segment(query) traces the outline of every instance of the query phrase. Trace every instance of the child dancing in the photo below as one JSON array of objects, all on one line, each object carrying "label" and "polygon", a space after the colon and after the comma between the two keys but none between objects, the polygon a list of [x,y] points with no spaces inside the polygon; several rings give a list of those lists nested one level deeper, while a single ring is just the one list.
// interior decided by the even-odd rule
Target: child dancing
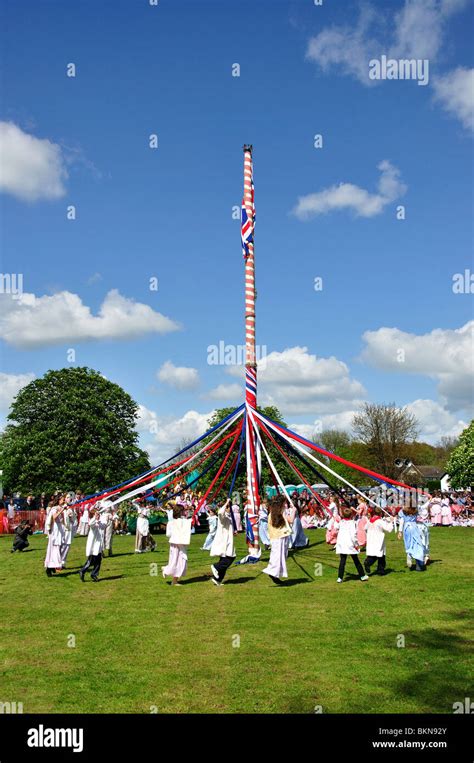
[{"label": "child dancing", "polygon": [[341,519],[336,546],[336,553],[340,554],[340,559],[337,582],[342,584],[344,575],[345,567],[348,555],[350,555],[359,575],[361,581],[368,580],[368,576],[364,573],[364,570],[358,557],[359,551],[359,547],[357,541],[357,527],[353,517],[354,513],[352,508],[347,506],[340,509],[341,515]]},{"label": "child dancing", "polygon": [[162,572],[164,579],[168,576],[172,576],[172,585],[181,585],[178,580],[185,575],[187,568],[187,548],[191,541],[191,527],[192,519],[184,516],[186,510],[182,505],[174,504],[172,509],[173,517],[167,524],[166,533],[170,544],[168,564],[162,568]]},{"label": "child dancing", "polygon": [[292,531],[285,515],[285,511],[286,501],[284,496],[279,495],[269,501],[268,530],[271,547],[269,565],[262,571],[268,575],[274,583],[280,583],[280,577],[287,578],[288,576],[286,562],[288,554],[289,541]]}]

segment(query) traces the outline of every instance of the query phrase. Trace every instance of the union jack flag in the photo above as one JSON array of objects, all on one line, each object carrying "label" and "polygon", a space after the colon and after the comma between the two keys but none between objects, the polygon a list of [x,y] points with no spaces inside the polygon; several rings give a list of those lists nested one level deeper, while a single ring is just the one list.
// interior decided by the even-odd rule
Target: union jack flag
[{"label": "union jack flag", "polygon": [[255,222],[254,190],[253,182],[252,179],[251,204],[251,217],[249,217],[248,211],[245,205],[245,198],[242,202],[241,213],[241,234],[242,250],[244,258],[247,258],[250,252],[249,249],[249,244],[254,244],[253,233]]}]

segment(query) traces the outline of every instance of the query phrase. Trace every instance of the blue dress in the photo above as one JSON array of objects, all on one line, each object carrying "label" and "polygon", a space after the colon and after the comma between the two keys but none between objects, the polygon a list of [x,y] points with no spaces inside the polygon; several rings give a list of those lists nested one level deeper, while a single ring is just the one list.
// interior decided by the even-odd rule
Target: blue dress
[{"label": "blue dress", "polygon": [[427,527],[417,522],[417,515],[406,515],[402,512],[398,515],[403,518],[403,537],[406,553],[422,565],[424,564],[425,557],[428,555],[429,545],[429,532]]},{"label": "blue dress", "polygon": [[216,533],[218,521],[218,517],[215,515],[210,515],[208,520],[209,526],[209,531],[204,544],[201,550],[210,550]]},{"label": "blue dress", "polygon": [[297,510],[292,527],[292,533],[290,537],[289,544],[289,548],[302,548],[306,547],[309,543],[309,538],[305,535],[299,515]]},{"label": "blue dress", "polygon": [[261,507],[259,511],[259,536],[260,540],[266,547],[271,545],[269,536],[268,531],[268,509]]}]

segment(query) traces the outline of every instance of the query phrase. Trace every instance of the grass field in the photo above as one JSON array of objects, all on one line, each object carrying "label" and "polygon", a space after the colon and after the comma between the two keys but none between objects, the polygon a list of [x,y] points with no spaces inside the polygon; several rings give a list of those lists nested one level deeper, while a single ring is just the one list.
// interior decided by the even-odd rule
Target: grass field
[{"label": "grass field", "polygon": [[[388,574],[362,583],[355,576],[349,559],[344,584],[336,584],[337,557],[325,544],[323,531],[309,531],[310,547],[289,556],[289,582],[277,588],[262,572],[263,564],[230,568],[224,587],[216,588],[209,580],[210,555],[199,550],[204,535],[194,536],[189,552],[188,574],[182,587],[172,588],[159,574],[168,552],[166,537],[158,536],[158,552],[134,555],[134,537],[121,536],[114,538],[114,557],[103,560],[100,583],[81,583],[76,569],[84,562],[85,539],[74,539],[66,571],[48,580],[43,569],[46,537],[34,536],[27,552],[10,554],[12,536],[0,536],[0,590],[1,656],[0,701],[22,702],[24,712],[227,713],[250,712],[313,713],[318,705],[324,713],[452,713],[452,703],[473,695],[469,634],[472,623],[472,530],[465,528],[436,528],[431,530],[432,564],[425,573],[407,571],[402,543],[391,537],[388,543]],[[238,536],[238,551],[244,553],[244,537]],[[157,564],[158,576],[149,574],[152,563]],[[314,575],[318,564],[322,565],[322,575]]]}]

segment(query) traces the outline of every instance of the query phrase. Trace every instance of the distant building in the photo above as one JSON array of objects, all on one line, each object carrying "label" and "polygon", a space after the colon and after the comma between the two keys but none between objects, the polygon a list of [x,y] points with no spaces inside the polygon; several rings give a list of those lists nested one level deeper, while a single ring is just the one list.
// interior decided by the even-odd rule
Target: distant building
[{"label": "distant building", "polygon": [[403,472],[403,479],[410,484],[420,486],[426,485],[429,482],[440,481],[446,474],[444,470],[435,466],[429,465],[422,465],[416,466],[413,464],[410,466],[405,468]]}]

